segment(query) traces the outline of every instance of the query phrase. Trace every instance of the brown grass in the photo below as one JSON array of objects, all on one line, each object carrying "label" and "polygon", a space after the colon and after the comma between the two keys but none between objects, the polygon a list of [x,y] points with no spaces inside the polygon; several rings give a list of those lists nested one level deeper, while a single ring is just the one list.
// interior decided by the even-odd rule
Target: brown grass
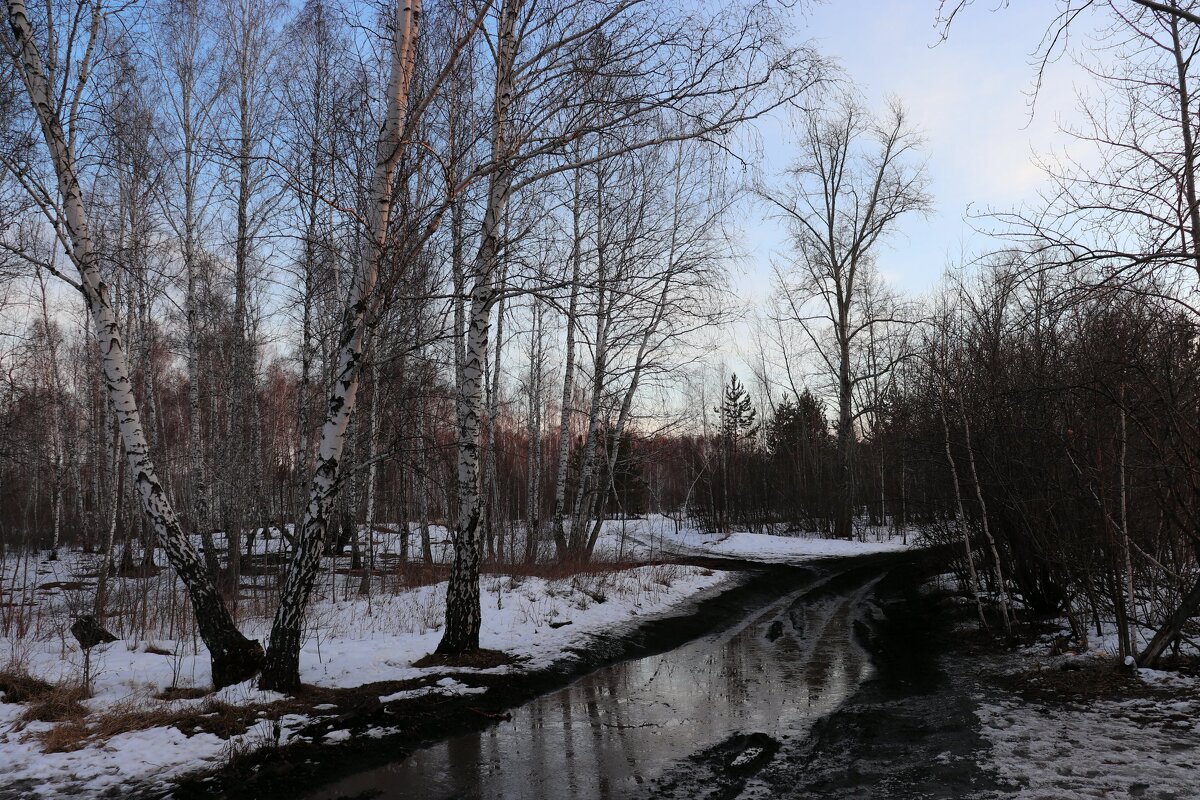
[{"label": "brown grass", "polygon": [[501,651],[485,649],[481,649],[470,653],[455,655],[448,655],[432,653],[414,662],[412,666],[418,668],[445,666],[452,667],[468,667],[482,669],[514,664],[515,660],[512,656]]},{"label": "brown grass", "polygon": [[89,694],[85,688],[79,685],[61,685],[42,692],[30,700],[28,706],[19,718],[21,724],[32,722],[81,722],[87,715],[87,710],[80,701],[87,698]]},{"label": "brown grass", "polygon": [[89,733],[87,726],[79,722],[65,722],[56,726],[42,735],[41,739],[43,752],[54,753],[71,752],[82,748],[87,742]]},{"label": "brown grass", "polygon": [[168,687],[155,695],[155,699],[167,701],[197,699],[212,693],[211,689],[199,687]]},{"label": "brown grass", "polygon": [[158,727],[175,727],[190,736],[200,732],[211,733],[224,739],[243,733],[258,719],[259,706],[241,708],[213,698],[196,708],[178,709],[146,707],[143,697],[131,697],[116,703],[103,713],[85,723],[85,712],[65,720],[45,720],[61,722],[41,737],[44,752],[71,752],[93,744],[101,743],[121,734]]},{"label": "brown grass", "polygon": [[2,701],[6,703],[16,703],[29,702],[51,691],[55,688],[46,681],[36,678],[23,669],[11,669],[0,670],[0,690],[3,694]]}]

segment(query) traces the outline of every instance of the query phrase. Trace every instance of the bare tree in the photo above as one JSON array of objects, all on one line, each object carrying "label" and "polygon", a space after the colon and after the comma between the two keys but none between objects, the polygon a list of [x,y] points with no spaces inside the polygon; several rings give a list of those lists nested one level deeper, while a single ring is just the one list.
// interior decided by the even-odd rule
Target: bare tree
[{"label": "bare tree", "polygon": [[94,321],[108,396],[117,416],[131,478],[143,510],[152,523],[157,539],[189,594],[202,638],[209,649],[214,685],[221,686],[243,680],[257,670],[262,658],[262,647],[241,634],[220,597],[198,553],[182,531],[154,467],[130,378],[131,372],[118,319],[111,304],[91,237],[86,202],[76,163],[76,140],[79,106],[85,95],[91,61],[104,18],[100,4],[86,3],[79,9],[89,21],[73,52],[83,54],[72,70],[74,78],[65,94],[53,89],[60,76],[48,71],[24,0],[8,0],[5,7],[12,38],[5,41],[6,50],[17,66],[41,132],[57,183],[57,203],[45,188],[38,193],[44,213],[57,230],[79,275],[78,282],[58,273],[84,295]]},{"label": "bare tree", "polygon": [[789,224],[795,256],[792,269],[776,269],[777,288],[793,321],[800,325],[832,382],[837,405],[839,493],[835,535],[844,539],[852,537],[855,423],[864,410],[854,405],[856,387],[876,376],[855,370],[855,357],[877,327],[899,319],[897,308],[878,304],[873,314],[865,315],[863,297],[876,279],[872,274],[879,243],[895,230],[901,217],[926,211],[932,202],[926,192],[927,178],[923,165],[912,160],[921,142],[898,102],[892,102],[885,118],[876,121],[853,97],[843,96],[831,110],[818,109],[802,112],[798,123],[801,131],[800,158],[788,171],[789,183],[778,189],[763,189],[759,192]]},{"label": "bare tree", "polygon": [[307,508],[296,534],[295,543],[274,621],[267,656],[260,681],[261,688],[292,691],[300,686],[299,657],[304,617],[320,561],[339,475],[340,461],[348,427],[355,405],[366,343],[373,317],[372,306],[381,262],[388,247],[388,227],[394,196],[393,176],[402,153],[402,139],[409,103],[409,93],[415,66],[421,10],[420,0],[399,0],[389,37],[392,43],[386,114],[376,142],[376,164],[370,187],[371,215],[364,232],[368,238],[346,304],[334,378],[331,386]]}]

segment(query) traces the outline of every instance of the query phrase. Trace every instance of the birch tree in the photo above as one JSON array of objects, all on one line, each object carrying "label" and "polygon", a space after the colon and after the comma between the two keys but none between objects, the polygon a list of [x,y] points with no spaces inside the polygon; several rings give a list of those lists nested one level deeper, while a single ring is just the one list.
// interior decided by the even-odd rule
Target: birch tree
[{"label": "birch tree", "polygon": [[[472,261],[463,363],[458,384],[458,511],[454,534],[455,551],[447,593],[446,627],[437,652],[450,656],[479,649],[479,528],[481,517],[479,466],[484,367],[489,346],[491,309],[498,298],[496,280],[498,259],[502,249],[501,224],[511,198],[551,176],[598,163],[660,143],[725,134],[804,91],[814,78],[815,64],[808,50],[786,48],[780,39],[776,9],[756,4],[748,17],[730,9],[717,18],[644,0],[571,1],[555,6],[504,0],[489,27],[493,97],[488,155],[481,171],[488,182],[476,252]],[[603,114],[588,106],[584,76],[592,69],[621,75],[611,94],[601,99]],[[656,130],[648,121],[678,109],[691,123],[681,130]],[[597,139],[597,149],[578,161],[560,156],[591,135]]]},{"label": "birch tree", "polygon": [[242,530],[262,504],[261,465],[254,444],[261,432],[254,423],[256,415],[256,348],[251,333],[251,283],[256,244],[269,213],[276,205],[274,196],[268,193],[270,172],[264,162],[271,151],[273,124],[276,111],[269,85],[276,46],[273,23],[280,7],[272,0],[225,0],[219,13],[226,50],[223,66],[231,121],[224,145],[234,188],[232,361],[230,371],[230,391],[227,396],[230,456],[229,465],[240,478],[230,483],[229,502],[225,520],[228,545],[228,583],[232,597],[236,598],[240,569]]},{"label": "birch tree", "polygon": [[376,164],[370,187],[371,213],[364,235],[368,238],[347,299],[335,371],[321,433],[308,504],[295,537],[295,543],[272,628],[269,647],[260,682],[260,688],[291,691],[300,687],[299,656],[305,612],[319,565],[336,491],[341,456],[361,377],[364,350],[372,323],[374,295],[381,261],[388,246],[388,227],[394,196],[393,178],[401,153],[412,78],[415,66],[421,9],[421,0],[399,0],[389,35],[391,42],[391,65],[386,110],[376,144]]},{"label": "birch tree", "polygon": [[6,0],[5,11],[12,38],[5,38],[5,47],[16,66],[36,119],[56,181],[56,196],[48,188],[39,193],[44,213],[59,235],[78,274],[78,281],[59,272],[59,276],[83,294],[94,323],[108,398],[116,414],[132,484],[162,548],[188,592],[202,637],[209,650],[214,684],[219,687],[243,680],[257,671],[262,659],[262,647],[239,632],[193,544],[184,536],[170,502],[155,471],[131,381],[131,371],[120,326],[92,242],[85,195],[76,163],[79,105],[84,99],[93,58],[104,21],[104,11],[98,3],[82,3],[77,10],[88,23],[70,52],[77,54],[65,94],[53,88],[64,78],[46,65],[59,66],[57,52],[48,63],[41,51],[47,40],[52,48],[62,32],[55,29],[53,19],[43,19],[45,40],[41,46],[24,0]]},{"label": "birch tree", "polygon": [[188,488],[191,495],[189,529],[201,537],[208,570],[216,577],[219,567],[212,532],[212,501],[205,450],[201,400],[202,386],[211,376],[202,374],[200,349],[202,332],[201,291],[204,233],[209,220],[212,191],[205,186],[205,178],[213,173],[208,147],[214,136],[214,105],[220,96],[219,83],[205,5],[201,0],[165,0],[156,7],[152,23],[156,35],[153,63],[167,88],[162,106],[169,123],[157,130],[168,176],[159,195],[164,217],[178,243],[184,277],[185,361],[188,384]]}]

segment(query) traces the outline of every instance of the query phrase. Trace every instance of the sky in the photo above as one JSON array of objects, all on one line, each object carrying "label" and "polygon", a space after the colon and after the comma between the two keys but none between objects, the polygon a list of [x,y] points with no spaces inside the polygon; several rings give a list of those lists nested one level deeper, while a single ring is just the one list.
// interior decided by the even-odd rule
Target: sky
[{"label": "sky", "polygon": [[[1059,127],[1070,122],[1077,104],[1077,91],[1088,89],[1087,75],[1067,58],[1050,65],[1033,115],[1029,103],[1035,75],[1032,56],[1058,5],[1048,0],[1012,0],[1008,7],[995,10],[1001,0],[979,0],[959,15],[944,42],[935,26],[937,0],[830,0],[795,10],[800,36],[813,42],[821,53],[836,60],[874,109],[883,110],[888,97],[898,97],[926,139],[925,152],[935,210],[926,218],[909,216],[880,253],[879,269],[895,288],[913,295],[933,289],[948,265],[983,250],[987,243],[973,229],[967,213],[1009,208],[1034,197],[1043,179],[1032,158],[1061,148],[1069,141]],[[734,280],[740,296],[753,303],[769,291],[770,259],[787,251],[779,223],[764,219],[765,209],[755,207],[743,229],[743,243],[750,258]],[[780,118],[761,123],[766,174],[777,173],[789,162],[788,127]]]}]

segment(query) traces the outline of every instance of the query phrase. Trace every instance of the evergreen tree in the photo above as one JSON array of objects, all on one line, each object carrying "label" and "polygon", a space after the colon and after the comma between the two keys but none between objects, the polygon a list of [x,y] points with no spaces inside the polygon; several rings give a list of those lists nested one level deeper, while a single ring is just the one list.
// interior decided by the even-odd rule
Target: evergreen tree
[{"label": "evergreen tree", "polygon": [[713,409],[720,415],[720,432],[724,446],[730,452],[736,451],[739,441],[752,439],[757,433],[756,412],[751,403],[750,396],[734,373],[729,384],[726,388],[721,406]]}]

